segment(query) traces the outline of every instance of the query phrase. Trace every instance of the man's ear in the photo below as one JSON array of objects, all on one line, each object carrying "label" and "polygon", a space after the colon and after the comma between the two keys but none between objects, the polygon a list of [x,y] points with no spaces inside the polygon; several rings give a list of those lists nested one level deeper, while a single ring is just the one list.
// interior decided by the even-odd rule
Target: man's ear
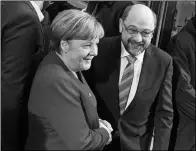
[{"label": "man's ear", "polygon": [[121,18],[119,20],[119,32],[122,33],[122,30],[123,22]]},{"label": "man's ear", "polygon": [[69,45],[67,41],[61,40],[60,43],[60,48],[62,52],[63,54],[63,52],[66,53],[67,53],[69,49]]}]

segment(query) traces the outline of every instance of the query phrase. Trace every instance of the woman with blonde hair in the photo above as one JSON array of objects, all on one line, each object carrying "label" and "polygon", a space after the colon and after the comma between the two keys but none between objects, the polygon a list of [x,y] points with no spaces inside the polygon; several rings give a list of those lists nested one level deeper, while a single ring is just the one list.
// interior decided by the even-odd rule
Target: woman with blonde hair
[{"label": "woman with blonde hair", "polygon": [[46,56],[41,63],[38,69],[33,82],[28,103],[29,117],[29,134],[26,146],[26,150],[100,150],[107,144],[111,142],[111,134],[112,130],[111,126],[107,121],[99,119],[96,107],[96,99],[86,82],[81,72],[81,71],[90,69],[92,59],[97,55],[97,44],[104,35],[103,29],[99,22],[92,16],[85,12],[78,10],[71,9],[59,13],[53,21],[51,27],[53,37],[52,46],[53,51]]}]

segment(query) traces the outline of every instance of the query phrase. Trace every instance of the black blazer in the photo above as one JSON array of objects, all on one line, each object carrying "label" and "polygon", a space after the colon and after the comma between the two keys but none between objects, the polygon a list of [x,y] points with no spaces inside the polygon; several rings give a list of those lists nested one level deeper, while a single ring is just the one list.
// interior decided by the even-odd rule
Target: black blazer
[{"label": "black blazer", "polygon": [[[18,141],[23,139],[21,137],[19,140],[18,136],[23,136],[22,132],[25,128],[23,122],[20,126],[21,130],[19,135],[18,129],[19,125],[19,115],[23,105],[27,104],[29,93],[30,88],[34,74],[38,65],[42,59],[46,52],[44,50],[44,38],[42,28],[37,14],[30,2],[26,1],[2,1],[1,4],[1,87],[2,123],[2,146],[6,149],[16,149],[18,145]],[[27,114],[22,112],[21,114],[23,117]]]},{"label": "black blazer", "polygon": [[155,135],[154,149],[161,150],[167,150],[170,136],[170,131],[172,127],[173,110],[171,101],[172,97],[172,87],[171,83],[173,71],[172,64],[172,58],[168,54],[152,45],[151,44],[145,53],[139,82],[137,90],[132,102],[125,111],[122,116],[120,116],[119,103],[119,92],[118,85],[120,69],[121,42],[120,37],[111,37],[100,40],[98,51],[98,56],[93,61],[92,66],[89,71],[83,72],[98,101],[98,112],[101,117],[109,121],[114,129],[114,132],[119,131],[121,142],[121,148],[127,150],[147,150],[150,136],[152,131],[153,125],[152,117],[154,117]]},{"label": "black blazer", "polygon": [[195,43],[196,37],[195,39],[196,34],[195,17],[188,21],[188,22],[178,34],[171,38],[170,42],[169,42],[167,50],[171,55],[173,57],[174,63],[173,89],[173,98],[174,104],[176,108],[174,116],[174,125],[171,138],[172,140],[170,144],[171,150],[195,150],[196,147],[195,142],[195,125],[196,113],[195,90],[195,61],[196,47]]},{"label": "black blazer", "polygon": [[98,150],[102,149],[109,139],[109,135],[105,128],[99,128],[99,117],[97,113],[97,103],[95,97],[81,74],[79,75],[81,76],[80,80],[76,78],[73,74],[65,65],[55,52],[50,53],[44,59],[36,73],[35,78],[33,82],[30,95],[28,107],[29,113],[29,134],[26,147],[27,150]]}]

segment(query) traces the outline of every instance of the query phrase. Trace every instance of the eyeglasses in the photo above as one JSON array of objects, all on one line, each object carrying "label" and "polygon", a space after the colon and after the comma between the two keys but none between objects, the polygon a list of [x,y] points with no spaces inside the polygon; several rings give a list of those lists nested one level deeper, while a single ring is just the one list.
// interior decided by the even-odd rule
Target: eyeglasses
[{"label": "eyeglasses", "polygon": [[143,36],[141,37],[149,37],[154,31],[155,30],[151,31],[139,31],[135,28],[131,27],[132,28],[128,28],[125,24],[123,20],[123,22],[124,26],[127,32],[131,35],[137,35],[135,34],[139,33]]}]

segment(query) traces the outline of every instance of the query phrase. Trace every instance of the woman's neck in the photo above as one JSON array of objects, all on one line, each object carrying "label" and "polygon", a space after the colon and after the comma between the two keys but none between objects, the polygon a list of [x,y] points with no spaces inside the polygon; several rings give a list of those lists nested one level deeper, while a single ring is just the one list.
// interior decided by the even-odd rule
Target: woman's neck
[{"label": "woman's neck", "polygon": [[67,67],[69,71],[71,71],[77,79],[78,77],[75,70],[74,72],[70,67],[68,63],[69,59],[68,61],[68,58],[63,57],[62,55],[57,52],[56,53]]}]

